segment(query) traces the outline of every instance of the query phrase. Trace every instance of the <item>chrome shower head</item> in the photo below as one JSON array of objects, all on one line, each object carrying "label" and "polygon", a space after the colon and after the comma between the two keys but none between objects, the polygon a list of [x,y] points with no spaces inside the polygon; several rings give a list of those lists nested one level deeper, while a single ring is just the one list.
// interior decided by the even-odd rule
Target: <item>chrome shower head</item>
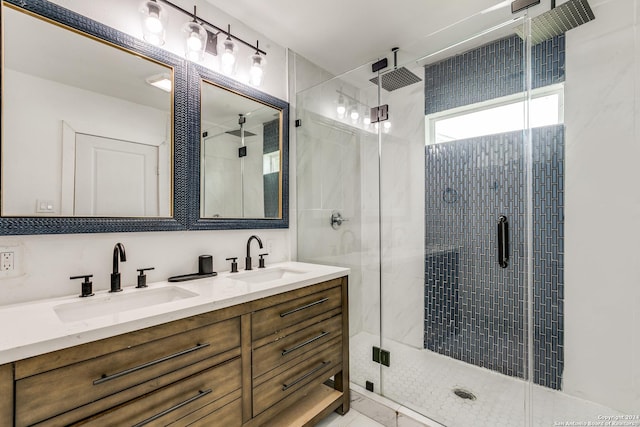
[{"label": "chrome shower head", "polygon": [[[564,33],[596,18],[587,0],[570,0],[554,8],[555,0],[552,4],[552,9],[532,19],[531,25],[532,45],[538,44],[546,40]],[[525,36],[521,26],[515,32],[524,40]]]}]

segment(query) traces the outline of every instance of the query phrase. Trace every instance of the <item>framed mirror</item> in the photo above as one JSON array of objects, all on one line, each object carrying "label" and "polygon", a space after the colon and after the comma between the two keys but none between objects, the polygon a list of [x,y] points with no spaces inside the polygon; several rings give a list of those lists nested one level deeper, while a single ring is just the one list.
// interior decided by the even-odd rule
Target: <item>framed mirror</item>
[{"label": "framed mirror", "polygon": [[186,92],[186,67],[183,59],[44,0],[4,0],[2,6],[3,65],[2,70],[2,140],[0,210],[0,234],[70,233],[178,230],[186,228]]},{"label": "framed mirror", "polygon": [[194,163],[190,168],[189,229],[219,229],[288,228],[288,131],[289,109],[288,103],[194,64],[189,85],[200,89],[190,96],[190,114],[198,129],[199,140],[190,141],[190,158]]}]

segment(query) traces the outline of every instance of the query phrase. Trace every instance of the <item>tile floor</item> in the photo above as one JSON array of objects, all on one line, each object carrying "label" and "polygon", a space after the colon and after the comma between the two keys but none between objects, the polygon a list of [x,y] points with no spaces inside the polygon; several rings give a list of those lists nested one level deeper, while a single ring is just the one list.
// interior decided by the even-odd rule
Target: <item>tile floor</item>
[{"label": "tile floor", "polygon": [[316,427],[384,427],[383,425],[369,418],[352,408],[345,416],[341,416],[335,413],[333,413],[319,423]]},{"label": "tile floor", "polygon": [[[394,401],[449,427],[514,427],[524,425],[525,410],[524,403],[527,382],[459,361],[428,351],[414,348],[389,340],[384,341],[384,348],[391,351],[391,367],[382,367],[371,360],[371,347],[379,345],[378,336],[366,333],[360,333],[350,339],[351,382],[363,386],[366,379],[375,382],[375,391]],[[587,423],[597,421],[599,415],[623,415],[618,411],[536,385],[533,389],[533,427],[548,427],[568,421]],[[476,400],[464,400],[453,394],[455,387],[467,390],[476,396]],[[383,381],[379,381],[382,372]]]}]

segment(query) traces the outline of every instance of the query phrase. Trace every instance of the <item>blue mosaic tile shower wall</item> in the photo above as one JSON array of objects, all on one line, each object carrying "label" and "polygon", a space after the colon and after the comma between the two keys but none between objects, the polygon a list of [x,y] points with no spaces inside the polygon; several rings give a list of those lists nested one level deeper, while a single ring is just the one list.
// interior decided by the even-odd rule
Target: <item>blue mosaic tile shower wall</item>
[{"label": "blue mosaic tile shower wall", "polygon": [[[526,168],[522,131],[426,146],[426,213],[425,316],[424,347],[433,351],[508,375],[524,378],[526,370],[525,350],[526,334]],[[534,383],[560,390],[564,362],[563,341],[563,286],[564,126],[558,125],[533,130],[534,230],[534,314]],[[521,64],[515,59],[521,56],[522,43],[516,35],[425,68],[427,114],[515,93],[522,90]],[[564,35],[534,46],[535,87],[564,81]],[[510,264],[503,270],[497,263],[497,223],[500,215],[507,215],[510,226]]]},{"label": "blue mosaic tile shower wall", "polygon": [[[264,202],[265,218],[277,218],[279,214],[279,173],[275,172],[270,174],[263,175],[264,195]],[[279,150],[279,120],[274,120],[263,125],[263,154],[267,154]]]},{"label": "blue mosaic tile shower wall", "polygon": [[[524,91],[523,55],[523,42],[518,36],[514,35],[425,67],[425,115],[517,93]],[[532,86],[537,88],[565,81],[565,36],[561,35],[532,47]]]},{"label": "blue mosaic tile shower wall", "polygon": [[[425,348],[470,363],[509,375],[524,378],[526,363],[524,350],[526,335],[526,181],[525,148],[521,131],[426,146],[426,218],[427,240],[425,267]],[[560,389],[563,364],[563,321],[562,317],[563,283],[563,196],[564,126],[557,126],[533,129],[534,234],[534,382],[555,389]],[[497,258],[497,226],[499,215],[506,215],[509,221],[510,259],[508,268],[500,268]]]}]

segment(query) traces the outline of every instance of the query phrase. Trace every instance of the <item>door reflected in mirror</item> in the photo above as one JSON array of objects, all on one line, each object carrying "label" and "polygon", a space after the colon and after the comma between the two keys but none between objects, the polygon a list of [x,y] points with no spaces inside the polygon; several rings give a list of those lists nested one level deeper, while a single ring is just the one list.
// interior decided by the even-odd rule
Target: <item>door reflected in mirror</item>
[{"label": "door reflected in mirror", "polygon": [[277,109],[209,82],[202,80],[201,89],[201,193],[201,218],[240,218],[273,219],[282,217],[282,193],[281,154],[282,150],[281,111]]},{"label": "door reflected in mirror", "polygon": [[3,40],[2,193],[2,216],[117,217],[172,217],[173,97],[172,93],[173,69],[141,56],[32,16],[5,5],[3,9]]}]

